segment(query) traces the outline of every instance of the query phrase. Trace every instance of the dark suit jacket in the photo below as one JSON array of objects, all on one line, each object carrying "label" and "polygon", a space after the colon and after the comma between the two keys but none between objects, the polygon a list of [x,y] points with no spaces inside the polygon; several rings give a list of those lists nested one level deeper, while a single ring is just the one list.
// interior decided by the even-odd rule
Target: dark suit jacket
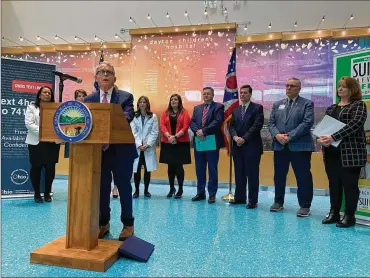
[{"label": "dark suit jacket", "polygon": [[[122,108],[126,118],[130,123],[134,116],[133,95],[128,92],[120,90],[114,89],[113,90],[111,97],[110,103],[120,104]],[[114,148],[115,152],[117,158],[122,159],[129,154],[134,159],[138,157],[136,149],[135,143],[131,144],[111,144],[109,148],[111,149]],[[100,91],[92,94],[85,97],[84,102],[89,103],[100,103]]]},{"label": "dark suit jacket", "polygon": [[269,121],[269,130],[273,139],[272,150],[275,151],[280,151],[284,149],[284,145],[280,144],[275,137],[278,133],[287,133],[290,139],[288,146],[291,151],[315,151],[311,131],[314,121],[314,105],[312,101],[299,96],[298,95],[287,117],[286,114],[288,103],[286,98],[276,102],[273,105]]},{"label": "dark suit jacket", "polygon": [[241,137],[246,141],[243,145],[239,147],[237,146],[236,142],[233,142],[233,156],[237,152],[243,151],[247,152],[251,154],[263,154],[263,147],[262,140],[260,132],[263,126],[264,120],[263,108],[262,105],[256,103],[250,102],[244,116],[244,118],[242,121],[241,113],[242,105],[233,110],[229,131],[232,138],[235,136]]},{"label": "dark suit jacket", "polygon": [[[365,136],[364,127],[367,117],[367,109],[365,103],[360,100],[350,103],[341,110],[338,120],[346,124],[342,129],[332,135],[332,138],[336,141],[342,140],[338,147],[340,149],[342,166],[345,167],[361,167],[366,165],[367,159],[366,143]],[[333,112],[337,104],[334,104],[327,109],[326,114],[330,116]],[[328,154],[328,148],[323,147],[324,162],[326,163],[326,158]]]},{"label": "dark suit jacket", "polygon": [[204,104],[197,105],[194,109],[192,117],[190,124],[190,127],[194,134],[194,138],[195,138],[197,130],[202,129],[203,132],[204,136],[211,135],[215,135],[217,149],[221,148],[225,146],[225,144],[221,130],[221,126],[223,122],[224,118],[224,105],[216,102],[212,102],[209,107],[206,120],[205,126],[202,128],[202,118],[203,114]]}]

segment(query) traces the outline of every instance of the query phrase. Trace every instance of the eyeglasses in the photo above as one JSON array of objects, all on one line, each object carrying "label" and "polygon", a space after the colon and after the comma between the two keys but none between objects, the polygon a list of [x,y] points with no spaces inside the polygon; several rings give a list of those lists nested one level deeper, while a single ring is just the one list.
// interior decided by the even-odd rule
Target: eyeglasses
[{"label": "eyeglasses", "polygon": [[292,88],[301,87],[299,85],[286,84],[286,88]]},{"label": "eyeglasses", "polygon": [[114,74],[114,72],[109,70],[100,70],[95,74],[102,76],[106,75],[109,76],[113,76]]}]

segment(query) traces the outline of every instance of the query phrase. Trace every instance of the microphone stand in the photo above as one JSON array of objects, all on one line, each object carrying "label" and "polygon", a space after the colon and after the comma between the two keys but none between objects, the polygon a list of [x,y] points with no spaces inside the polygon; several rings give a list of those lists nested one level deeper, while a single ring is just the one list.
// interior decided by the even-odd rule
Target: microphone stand
[{"label": "microphone stand", "polygon": [[63,83],[66,79],[67,78],[60,77],[59,80],[59,102],[62,103],[62,96],[64,88],[64,83]]}]

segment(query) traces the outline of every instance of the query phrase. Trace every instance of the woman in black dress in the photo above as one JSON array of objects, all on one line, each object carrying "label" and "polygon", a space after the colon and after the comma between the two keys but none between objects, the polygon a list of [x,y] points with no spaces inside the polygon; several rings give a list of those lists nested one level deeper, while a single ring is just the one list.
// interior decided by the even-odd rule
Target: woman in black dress
[{"label": "woman in black dress", "polygon": [[28,106],[26,111],[25,120],[25,124],[28,131],[27,136],[25,141],[28,145],[30,164],[31,162],[30,177],[35,192],[34,199],[36,203],[42,203],[43,201],[40,195],[40,182],[42,169],[45,168],[45,187],[44,198],[45,202],[51,202],[52,200],[50,194],[53,181],[55,177],[55,166],[59,158],[60,145],[53,142],[39,142],[39,135],[40,113],[40,102],[54,102],[54,95],[52,89],[46,86],[42,86],[37,93],[35,103]]},{"label": "woman in black dress", "polygon": [[[167,197],[171,198],[174,194],[176,198],[181,198],[183,193],[184,173],[183,164],[191,164],[190,143],[188,130],[190,121],[190,117],[188,111],[183,108],[181,96],[177,94],[173,94],[170,98],[167,110],[163,112],[160,121],[160,129],[162,134],[161,139],[161,146],[159,163],[163,163],[168,164],[168,177],[170,186],[170,190]],[[177,193],[174,186],[175,178],[176,176],[179,187]]]}]

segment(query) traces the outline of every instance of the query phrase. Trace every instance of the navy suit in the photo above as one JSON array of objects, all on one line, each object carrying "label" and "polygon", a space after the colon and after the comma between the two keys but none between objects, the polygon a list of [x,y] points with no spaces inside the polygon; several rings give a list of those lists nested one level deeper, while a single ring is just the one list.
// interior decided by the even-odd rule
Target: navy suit
[{"label": "navy suit", "polygon": [[[287,98],[274,103],[270,117],[269,124],[269,130],[273,139],[272,148],[274,152],[274,163],[275,203],[283,204],[286,184],[286,178],[289,168],[289,164],[292,163],[292,167],[297,181],[297,194],[300,207],[305,208],[310,208],[313,197],[313,183],[311,171],[311,157],[314,146],[311,131],[314,121],[314,106],[312,101],[298,96],[287,114],[288,102]],[[287,144],[283,145],[278,142],[275,137],[279,133],[288,134],[290,140]]]},{"label": "navy suit", "polygon": [[[135,143],[131,144],[110,144],[108,149],[102,152],[101,174],[100,197],[100,206],[99,225],[104,226],[108,224],[110,220],[110,198],[112,178],[112,174],[120,195],[121,211],[121,221],[126,226],[133,226],[134,219],[132,209],[132,189],[130,180],[132,175],[134,160],[138,157],[135,145]],[[110,103],[120,104],[124,112],[126,118],[130,123],[134,116],[133,95],[128,92],[114,89],[112,93]],[[92,102],[100,103],[100,91],[87,96],[83,101],[87,103]]]},{"label": "navy suit", "polygon": [[205,126],[202,128],[202,121],[203,111],[205,104],[198,105],[194,109],[190,125],[191,130],[196,134],[197,130],[202,129],[204,136],[211,135],[215,135],[216,145],[216,150],[208,151],[197,151],[194,143],[194,152],[196,168],[197,182],[197,193],[204,196],[205,195],[206,177],[206,168],[208,163],[209,180],[208,185],[208,190],[209,196],[215,196],[218,188],[218,171],[219,149],[225,146],[223,136],[221,130],[221,126],[224,119],[224,107],[221,103],[213,102],[209,104],[209,106]]},{"label": "navy suit", "polygon": [[236,187],[235,192],[235,202],[246,202],[246,185],[248,179],[248,203],[254,205],[258,203],[259,179],[259,168],[262,152],[263,154],[263,146],[260,132],[263,126],[264,120],[263,108],[262,105],[250,102],[242,119],[242,106],[240,106],[233,111],[229,130],[232,138],[235,136],[242,137],[246,142],[240,146],[233,140],[232,153],[234,162]]}]

